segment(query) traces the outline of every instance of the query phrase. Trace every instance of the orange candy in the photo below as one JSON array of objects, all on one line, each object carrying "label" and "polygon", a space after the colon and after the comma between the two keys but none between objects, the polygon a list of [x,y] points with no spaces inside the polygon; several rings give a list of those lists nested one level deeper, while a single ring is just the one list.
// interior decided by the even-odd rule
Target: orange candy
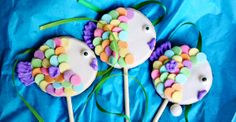
[{"label": "orange candy", "polygon": [[125,8],[119,7],[121,8],[117,8],[116,10],[119,14],[121,16],[126,16],[127,14],[127,12]]},{"label": "orange candy", "polygon": [[62,47],[57,47],[55,51],[55,54],[58,55],[59,55],[65,52],[65,49]]},{"label": "orange candy", "polygon": [[119,48],[128,48],[128,43],[123,41],[119,41],[118,44]]},{"label": "orange candy", "polygon": [[181,91],[182,90],[182,86],[180,84],[176,84],[176,83],[172,85],[172,88],[176,90]]},{"label": "orange candy", "polygon": [[100,54],[100,58],[103,62],[107,62],[108,61],[108,57],[105,52],[103,52]]},{"label": "orange candy", "polygon": [[179,69],[181,69],[183,66],[183,64],[181,63],[179,63],[177,64]]},{"label": "orange candy", "polygon": [[125,60],[126,64],[132,64],[134,61],[134,56],[132,54],[128,54],[125,56]]},{"label": "orange candy", "polygon": [[39,68],[34,68],[32,72],[32,75],[33,77],[38,74],[41,73],[41,69]]},{"label": "orange candy", "polygon": [[183,54],[185,53],[181,54],[182,59],[185,60],[190,60],[190,58],[188,54]]},{"label": "orange candy", "polygon": [[106,24],[103,28],[104,31],[111,31],[114,27],[114,26],[110,24]]},{"label": "orange candy", "polygon": [[61,74],[55,78],[55,81],[58,82],[63,82],[64,80],[63,74]]},{"label": "orange candy", "polygon": [[159,61],[163,62],[168,59],[168,57],[164,55],[163,54],[160,58],[159,56]]},{"label": "orange candy", "polygon": [[169,98],[171,98],[172,94],[174,91],[174,89],[172,88],[166,88],[164,92],[165,96]]},{"label": "orange candy", "polygon": [[110,44],[110,40],[104,40],[102,43],[102,48],[104,48]]},{"label": "orange candy", "polygon": [[51,83],[55,80],[52,78],[48,75],[49,76],[45,76],[45,81],[49,83]]}]

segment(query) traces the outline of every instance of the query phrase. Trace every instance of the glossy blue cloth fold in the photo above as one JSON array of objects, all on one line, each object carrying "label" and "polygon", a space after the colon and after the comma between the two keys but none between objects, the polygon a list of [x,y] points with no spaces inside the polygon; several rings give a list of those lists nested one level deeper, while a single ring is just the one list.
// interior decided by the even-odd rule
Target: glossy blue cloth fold
[{"label": "glossy blue cloth fold", "polygon": [[[235,122],[236,108],[236,71],[235,73],[236,66],[235,62],[236,58],[236,34],[235,36],[236,28],[236,1],[230,0],[196,0],[175,1],[171,0],[162,0],[167,7],[168,11],[167,15],[161,23],[156,26],[157,36],[158,40],[164,41],[178,24],[188,21],[196,23],[201,31],[203,38],[203,52],[205,52],[212,67],[214,78],[212,88],[206,97],[201,101],[192,105],[188,117],[190,122],[207,121],[214,121]],[[82,32],[85,22],[75,22],[40,31],[39,26],[49,22],[72,17],[88,17],[93,18],[100,17],[101,15],[79,4],[74,0],[0,0],[0,67],[1,71],[0,78],[0,121],[6,122],[9,121],[13,122],[22,121],[37,121],[34,117],[16,94],[12,84],[11,73],[11,69],[13,65],[13,60],[19,52],[29,48],[37,48],[49,38],[62,35],[72,36],[82,40]],[[54,122],[58,121],[63,122],[68,121],[67,108],[65,98],[61,98],[53,97],[40,90],[36,84],[26,87],[17,79],[16,86],[19,91],[29,103],[33,106],[46,122]],[[79,118],[79,121],[99,122],[110,121],[108,122],[123,121],[125,120],[122,118],[100,112],[96,106],[94,95],[84,110],[82,109],[88,95],[99,81],[98,77],[91,87],[81,94],[72,98],[73,105],[73,109],[76,119]],[[115,112],[124,112],[123,91],[123,84],[122,77],[115,77],[106,82],[98,95],[98,99],[102,106],[108,110]],[[144,86],[147,92],[149,100],[149,106],[147,115],[144,121],[151,121],[162,101],[160,96],[156,92],[151,81],[150,72],[150,62],[148,61],[139,66],[129,70],[129,74],[139,79]],[[145,108],[145,102],[141,87],[131,78],[129,82],[131,121],[141,121],[143,117]],[[172,42],[178,44],[186,43],[196,47],[197,34],[194,29],[186,27],[181,29],[176,33]],[[129,0],[111,1],[103,0],[99,1],[95,0],[88,0],[88,1],[105,10],[110,10],[120,6],[131,7],[143,0]],[[150,5],[140,10],[151,19],[155,19],[160,13],[161,8]],[[178,121],[185,121],[183,113],[180,117],[173,117],[169,110],[170,103],[160,119],[161,122]],[[99,69],[105,69],[107,65],[99,61]],[[115,69],[112,74],[122,73],[122,70]],[[30,61],[32,54],[22,58]]]}]

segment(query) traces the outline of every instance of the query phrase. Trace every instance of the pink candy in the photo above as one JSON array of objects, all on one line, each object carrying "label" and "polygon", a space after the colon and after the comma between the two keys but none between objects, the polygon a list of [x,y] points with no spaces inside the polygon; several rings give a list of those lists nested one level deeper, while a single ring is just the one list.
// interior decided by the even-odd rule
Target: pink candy
[{"label": "pink candy", "polygon": [[41,59],[44,59],[44,54],[41,50],[37,50],[36,52],[35,50],[34,57]]},{"label": "pink candy", "polygon": [[48,70],[47,68],[41,68],[41,72],[45,75],[49,75]]},{"label": "pink candy", "polygon": [[184,60],[183,63],[184,66],[189,68],[190,70],[192,67],[192,62],[188,60]]},{"label": "pink candy", "polygon": [[103,32],[105,32],[101,29],[97,28],[94,32],[94,36],[97,37],[101,37]]},{"label": "pink candy", "polygon": [[127,17],[128,19],[132,19],[134,15],[134,13],[132,9],[128,9],[127,12]]},{"label": "pink candy", "polygon": [[47,86],[46,89],[47,93],[52,94],[50,95],[54,95],[55,88],[54,90],[54,88],[51,84]]},{"label": "pink candy", "polygon": [[70,70],[68,70],[64,72],[64,78],[66,81],[70,81],[71,76],[75,73],[74,72]]},{"label": "pink candy", "polygon": [[61,46],[61,42],[60,38],[55,38],[54,41],[56,45],[56,47],[60,47]]},{"label": "pink candy", "polygon": [[64,88],[58,88],[60,89],[55,89],[55,94],[58,96],[63,96],[64,94]]},{"label": "pink candy", "polygon": [[184,53],[188,54],[190,47],[187,45],[182,45],[181,48],[183,53]]},{"label": "pink candy", "polygon": [[122,29],[119,27],[115,27],[111,30],[114,32],[120,32]]},{"label": "pink candy", "polygon": [[118,19],[119,21],[124,22],[126,23],[126,21],[127,23],[129,19],[125,16],[120,16]]},{"label": "pink candy", "polygon": [[70,79],[70,80],[72,84],[72,85],[76,86],[80,85],[81,81],[80,77],[77,75],[73,75]]},{"label": "pink candy", "polygon": [[154,70],[151,72],[151,76],[154,81],[158,76],[159,78],[160,74],[159,70]]}]

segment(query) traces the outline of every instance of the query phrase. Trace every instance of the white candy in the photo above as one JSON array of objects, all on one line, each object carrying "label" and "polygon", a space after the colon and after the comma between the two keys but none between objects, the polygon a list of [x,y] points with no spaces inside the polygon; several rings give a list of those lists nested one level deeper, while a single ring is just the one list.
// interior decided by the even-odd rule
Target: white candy
[{"label": "white candy", "polygon": [[176,117],[181,115],[182,113],[182,107],[178,104],[173,104],[170,108],[170,110],[172,114],[172,115]]}]

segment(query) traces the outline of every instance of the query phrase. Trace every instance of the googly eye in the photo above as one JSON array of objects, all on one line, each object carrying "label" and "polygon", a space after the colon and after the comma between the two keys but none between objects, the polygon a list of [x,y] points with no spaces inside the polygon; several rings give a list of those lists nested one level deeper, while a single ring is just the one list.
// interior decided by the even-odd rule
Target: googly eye
[{"label": "googly eye", "polygon": [[207,81],[207,77],[205,76],[200,76],[200,81],[205,82]]},{"label": "googly eye", "polygon": [[87,57],[89,56],[89,52],[87,50],[83,50],[81,53],[82,56]]},{"label": "googly eye", "polygon": [[149,32],[151,28],[150,27],[150,26],[146,24],[146,25],[143,26],[143,30],[146,32]]}]

